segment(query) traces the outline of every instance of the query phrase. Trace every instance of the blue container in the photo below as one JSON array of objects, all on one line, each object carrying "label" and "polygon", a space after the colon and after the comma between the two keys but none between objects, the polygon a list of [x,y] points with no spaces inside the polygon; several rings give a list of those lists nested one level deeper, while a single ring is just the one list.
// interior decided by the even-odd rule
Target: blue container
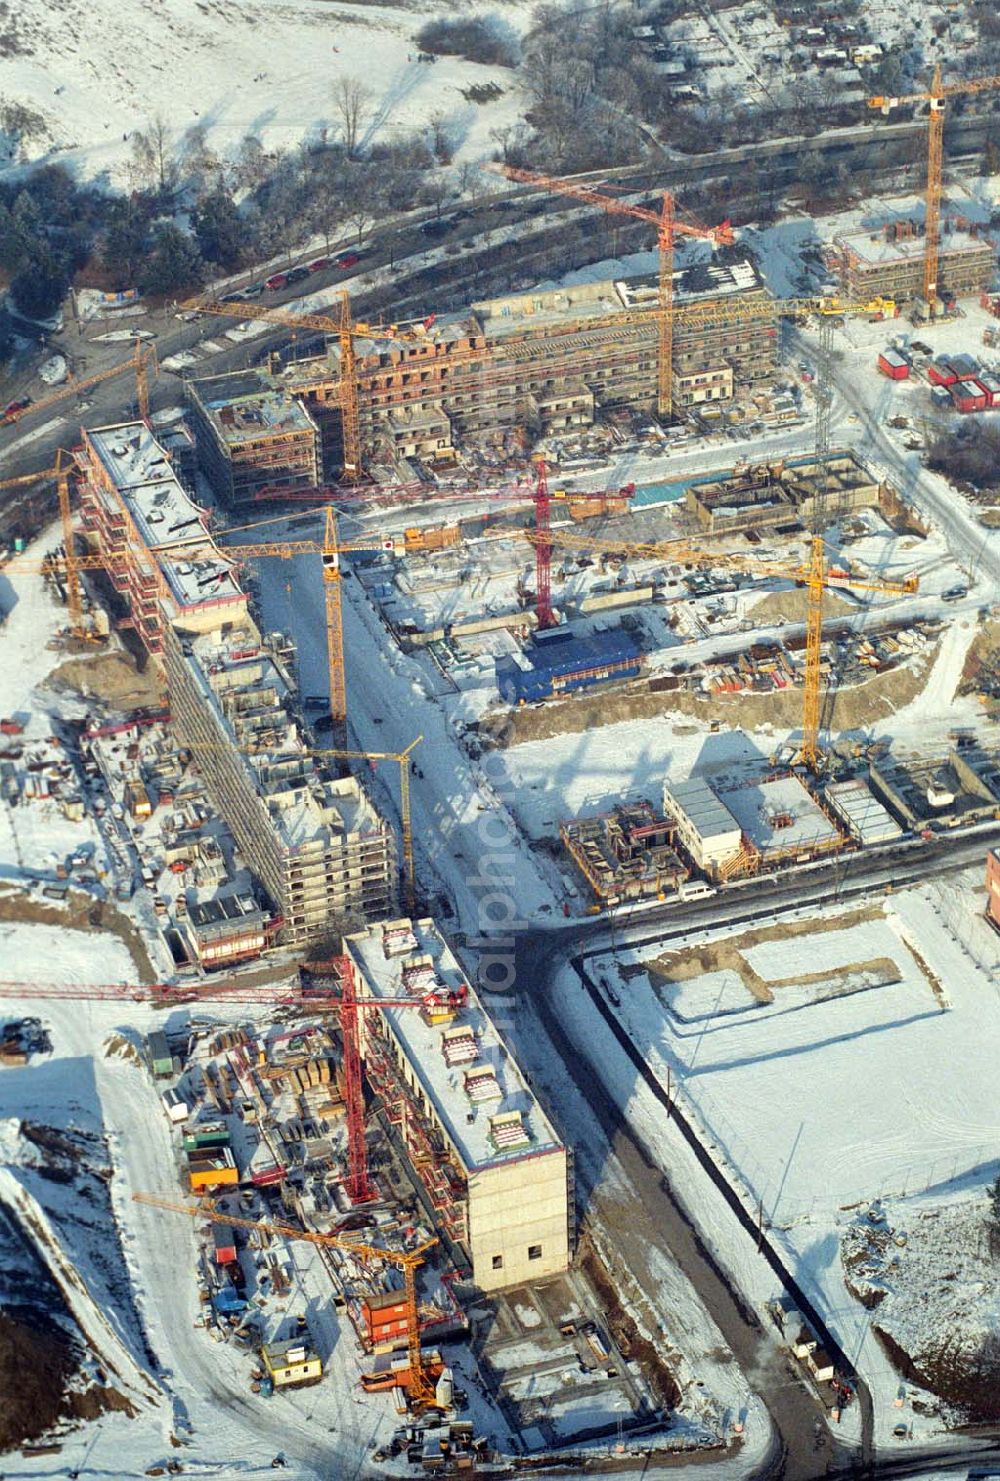
[{"label": "blue container", "polygon": [[641,654],[632,639],[620,629],[597,633],[590,636],[578,636],[566,629],[560,628],[535,636],[525,647],[521,655],[512,655],[497,659],[495,663],[497,687],[504,702],[513,705],[539,701],[614,680],[638,676],[641,669]]}]

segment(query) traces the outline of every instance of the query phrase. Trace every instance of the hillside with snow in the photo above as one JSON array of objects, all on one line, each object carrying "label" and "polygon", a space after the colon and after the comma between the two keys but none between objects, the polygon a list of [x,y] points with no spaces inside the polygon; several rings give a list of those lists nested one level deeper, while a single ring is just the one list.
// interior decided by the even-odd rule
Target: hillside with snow
[{"label": "hillside with snow", "polygon": [[[304,141],[339,138],[340,126],[333,94],[341,78],[361,79],[371,96],[362,120],[362,143],[387,142],[404,130],[426,126],[433,115],[443,114],[457,161],[483,158],[491,151],[490,131],[517,116],[522,105],[514,70],[448,58],[418,63],[415,36],[427,19],[456,14],[447,0],[426,0],[418,6],[299,0],[86,0],[21,0],[11,13],[0,10],[0,106],[21,105],[40,115],[42,123],[21,142],[0,131],[0,173],[32,160],[62,161],[86,176],[106,175],[115,186],[127,185],[131,133],[160,117],[168,127],[172,151],[182,158],[193,130],[204,128],[208,146],[222,157],[234,155],[246,134],[258,136],[267,151],[294,148]],[[501,6],[469,6],[462,12],[499,15],[512,32],[523,32],[532,7],[524,0],[505,0]],[[482,105],[466,100],[462,90],[491,82],[502,88],[502,96]]]}]

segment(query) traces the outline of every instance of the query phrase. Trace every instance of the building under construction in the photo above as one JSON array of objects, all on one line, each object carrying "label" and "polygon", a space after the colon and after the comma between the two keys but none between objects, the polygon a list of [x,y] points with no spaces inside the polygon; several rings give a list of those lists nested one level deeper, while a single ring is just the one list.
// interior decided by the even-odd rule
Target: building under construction
[{"label": "building under construction", "polygon": [[395,844],[391,827],[381,818],[354,776],[331,780],[319,771],[289,713],[296,694],[280,653],[248,623],[242,630],[191,636],[171,624],[165,631],[164,651],[173,723],[179,738],[191,747],[213,798],[253,872],[267,890],[282,920],[282,940],[302,944],[364,920],[381,918],[394,909],[396,896]]},{"label": "building under construction", "polygon": [[[891,224],[878,231],[837,236],[830,258],[831,265],[839,271],[845,295],[851,299],[866,301],[876,297],[885,297],[900,302],[923,296],[926,237],[922,229],[909,222]],[[939,246],[937,277],[938,291],[961,296],[988,287],[993,277],[996,259],[995,245],[987,238],[953,228],[942,233]]]},{"label": "building under construction", "polygon": [[277,496],[321,483],[321,447],[319,430],[301,398],[291,394],[265,372],[253,370],[188,382],[188,394],[201,466],[219,500],[231,507],[251,502],[267,491]]},{"label": "building under construction", "polygon": [[567,1269],[575,1235],[572,1160],[451,950],[432,919],[402,919],[346,936],[343,948],[354,964],[358,1000],[387,1000],[384,1009],[359,1014],[365,1074],[394,1126],[437,1227],[469,1263],[474,1283],[484,1292],[534,1282]]},{"label": "building under construction", "polygon": [[[401,334],[388,326],[384,335],[354,339],[360,436],[367,457],[439,465],[453,462],[458,442],[521,429],[529,436],[590,425],[601,413],[623,408],[650,411],[656,407],[659,352],[656,276],[507,295],[474,303],[467,312],[438,316]],[[288,364],[279,376],[260,368],[190,384],[202,466],[225,501],[242,502],[307,482],[309,433],[320,428],[326,476],[336,477],[343,457],[340,410],[340,344],[332,338],[323,356]],[[744,317],[741,307],[770,297],[758,271],[746,253],[731,249],[675,272],[674,307],[712,306],[711,322],[687,327],[679,316],[673,328],[674,405],[679,408],[729,401],[774,376],[777,331],[767,315]],[[253,435],[235,436],[242,407],[266,399],[267,389],[283,407],[298,398],[306,408],[301,427],[252,428]]]},{"label": "building under construction", "polygon": [[204,514],[182,489],[164,452],[144,422],[85,431],[81,498],[85,528],[97,539],[115,587],[128,604],[132,621],[147,648],[165,667],[175,734],[194,752],[194,760],[251,870],[271,897],[286,942],[301,943],[391,913],[397,901],[394,835],[353,776],[335,780],[322,774],[306,747],[296,718],[297,694],[290,667],[291,651],[278,636],[263,637],[252,620],[234,566],[213,543]]},{"label": "building under construction", "polygon": [[132,622],[148,651],[161,654],[166,611],[172,612],[190,632],[211,632],[226,623],[238,625],[246,617],[247,601],[232,563],[221,554],[208,532],[206,513],[190,499],[167,456],[144,422],[137,422],[82,432],[84,476],[80,493],[83,525],[108,559],[108,577],[128,606]]},{"label": "building under construction", "polygon": [[698,480],[690,485],[685,495],[688,508],[703,529],[714,534],[742,532],[798,524],[811,528],[820,517],[837,519],[864,508],[879,506],[882,485],[853,453],[837,451],[822,458],[806,458],[738,467],[729,475]]}]

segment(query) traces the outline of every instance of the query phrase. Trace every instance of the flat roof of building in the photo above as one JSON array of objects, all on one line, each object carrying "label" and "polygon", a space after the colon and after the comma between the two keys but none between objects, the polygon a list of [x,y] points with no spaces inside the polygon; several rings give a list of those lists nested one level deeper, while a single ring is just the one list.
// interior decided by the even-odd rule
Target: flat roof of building
[{"label": "flat roof of building", "polygon": [[288,389],[269,387],[247,392],[230,398],[202,394],[200,400],[225,442],[230,446],[288,433],[316,432],[315,424],[299,399]]},{"label": "flat roof of building", "polygon": [[[484,1169],[563,1146],[490,1017],[432,918],[375,925],[346,937],[344,945],[359,968],[359,995],[375,998],[412,998],[418,1003],[431,984],[425,980],[412,994],[403,983],[403,968],[429,957],[432,974],[444,989],[467,990],[466,1004],[451,1023],[432,1025],[418,1008],[386,1008],[382,1010],[425,1096],[468,1171]],[[491,1136],[495,1118],[508,1115],[519,1116],[527,1139],[504,1150]],[[445,1035],[459,1028],[469,1031],[475,1057],[449,1067],[444,1051]],[[491,1099],[475,1099],[467,1092],[467,1076],[491,1072],[496,1085]],[[390,931],[409,938],[410,951],[387,956],[384,943]]]},{"label": "flat roof of building", "polygon": [[144,542],[151,550],[206,539],[207,515],[189,496],[177,478],[165,450],[143,421],[88,430],[86,436],[99,461],[122,498]]},{"label": "flat roof of building", "polygon": [[[854,233],[836,237],[836,245],[842,250],[848,250],[865,264],[872,266],[923,260],[926,249],[926,239],[923,233],[888,241],[883,231]],[[984,252],[992,253],[995,245],[985,237],[972,237],[965,233],[942,233],[940,244],[940,256],[971,255]]]},{"label": "flat roof of building", "polygon": [[[655,274],[643,274],[630,278],[582,283],[509,294],[473,303],[472,308],[481,321],[488,339],[524,333],[526,326],[573,322],[599,321],[627,310],[650,309],[651,323],[658,303],[658,280]],[[755,264],[745,249],[731,248],[718,250],[712,256],[674,269],[674,301],[676,306],[746,292],[766,292],[766,286]]]},{"label": "flat roof of building", "polygon": [[740,826],[733,814],[704,778],[692,777],[683,781],[666,783],[664,788],[665,802],[674,802],[690,821],[702,838],[722,837],[738,831]]},{"label": "flat roof of building", "polygon": [[863,845],[890,841],[902,836],[902,830],[893,817],[874,795],[866,782],[860,778],[828,783],[825,789],[826,798],[834,808],[845,820]]},{"label": "flat roof of building", "polygon": [[207,540],[204,547],[184,550],[183,555],[160,555],[160,564],[172,593],[180,606],[187,607],[199,606],[209,602],[232,601],[246,602],[247,598],[241,587],[234,565],[220,556],[217,548]]},{"label": "flat roof of building", "polygon": [[[734,294],[764,290],[766,285],[756,264],[744,247],[718,249],[710,256],[675,269],[673,277],[673,294],[675,306]],[[627,308],[657,307],[660,281],[655,273],[632,278],[615,281],[615,288],[623,306]]]},{"label": "flat roof of building", "polygon": [[787,775],[721,790],[719,796],[736,820],[741,830],[764,857],[792,849],[807,849],[834,843],[841,836],[797,775]]},{"label": "flat roof of building", "polygon": [[258,919],[264,919],[265,915],[249,892],[237,892],[189,905],[189,920],[196,929],[201,929],[242,923],[251,924]]}]

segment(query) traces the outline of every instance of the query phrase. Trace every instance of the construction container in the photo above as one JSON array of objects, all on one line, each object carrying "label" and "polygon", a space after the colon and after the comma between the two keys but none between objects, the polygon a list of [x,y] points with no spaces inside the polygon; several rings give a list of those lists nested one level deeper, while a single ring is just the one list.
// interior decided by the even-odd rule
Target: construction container
[{"label": "construction container", "polygon": [[879,354],[877,364],[878,370],[892,380],[902,380],[909,377],[911,368],[909,360],[895,349],[887,349]]},{"label": "construction container", "polygon": [[187,1120],[190,1113],[190,1108],[185,1100],[173,1089],[169,1089],[163,1093],[162,1098],[168,1119],[174,1124],[180,1124]]},{"label": "construction container", "polygon": [[216,1264],[221,1265],[235,1263],[237,1259],[237,1253],[235,1233],[231,1226],[217,1223],[212,1227],[213,1249],[214,1257]]},{"label": "construction container", "polygon": [[202,1149],[188,1154],[188,1172],[190,1191],[195,1192],[222,1186],[233,1186],[239,1181],[239,1175],[231,1149],[227,1147],[214,1149]]},{"label": "construction container", "polygon": [[185,1151],[192,1151],[206,1148],[230,1146],[230,1132],[223,1122],[205,1122],[187,1128],[182,1136],[182,1145]]},{"label": "construction container", "polygon": [[959,378],[958,374],[946,359],[940,357],[928,363],[927,370],[928,380],[932,386],[949,387],[957,382]]},{"label": "construction container", "polygon": [[585,637],[578,636],[563,627],[535,636],[519,654],[502,656],[495,661],[497,687],[503,700],[512,705],[539,701],[617,679],[635,677],[641,672],[642,656],[632,639],[619,628]]},{"label": "construction container", "polygon": [[147,1051],[153,1074],[157,1077],[168,1077],[174,1074],[174,1060],[165,1034],[159,1029],[149,1034],[147,1038]]},{"label": "construction container", "polygon": [[979,412],[986,409],[988,401],[988,394],[982,386],[975,380],[964,380],[951,385],[950,390],[953,404],[960,413],[967,414]]}]

